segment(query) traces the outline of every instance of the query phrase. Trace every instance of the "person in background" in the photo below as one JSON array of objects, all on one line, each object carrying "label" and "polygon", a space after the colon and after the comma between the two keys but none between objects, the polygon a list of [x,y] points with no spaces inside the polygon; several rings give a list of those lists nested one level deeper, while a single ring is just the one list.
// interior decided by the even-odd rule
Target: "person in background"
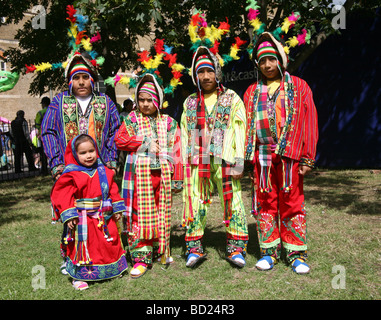
[{"label": "person in background", "polygon": [[[124,99],[122,111],[120,113],[120,119],[123,124],[124,119],[128,116],[128,115],[134,108],[134,101],[130,98],[129,98],[125,100]],[[123,173],[124,166],[127,153],[127,152],[122,150],[118,150],[118,165],[119,163],[118,171],[118,175],[122,175]]]},{"label": "person in background", "polygon": [[32,148],[31,149],[32,143],[30,137],[29,131],[28,124],[25,118],[24,119],[25,113],[22,109],[16,112],[16,117],[11,123],[11,133],[14,143],[15,149],[14,147],[15,163],[15,173],[21,173],[22,169],[21,167],[23,154],[25,154],[28,164],[29,171],[34,171],[39,170],[35,167],[34,162]]},{"label": "person in background", "polygon": [[50,105],[50,98],[48,97],[43,97],[41,100],[41,110],[38,111],[35,118],[35,128],[37,131],[37,141],[36,150],[39,154],[40,161],[41,167],[41,171],[44,175],[48,174],[47,162],[47,158],[45,153],[43,147],[41,139],[41,127],[42,121],[49,105]]}]

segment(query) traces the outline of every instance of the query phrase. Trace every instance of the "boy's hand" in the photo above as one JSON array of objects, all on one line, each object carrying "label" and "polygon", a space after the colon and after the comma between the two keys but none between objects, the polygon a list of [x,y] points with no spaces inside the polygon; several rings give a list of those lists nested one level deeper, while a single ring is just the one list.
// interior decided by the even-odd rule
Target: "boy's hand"
[{"label": "boy's hand", "polygon": [[298,170],[298,174],[303,176],[307,175],[310,171],[313,171],[311,170],[313,169],[308,166],[304,165],[300,165]]}]

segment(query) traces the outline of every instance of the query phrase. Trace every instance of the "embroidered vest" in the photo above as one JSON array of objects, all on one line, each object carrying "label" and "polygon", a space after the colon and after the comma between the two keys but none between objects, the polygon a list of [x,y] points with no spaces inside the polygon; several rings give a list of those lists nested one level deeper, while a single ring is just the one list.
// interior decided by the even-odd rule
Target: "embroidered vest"
[{"label": "embroidered vest", "polygon": [[[221,158],[223,153],[223,146],[225,131],[228,127],[231,111],[231,107],[234,93],[225,92],[220,95],[216,104],[213,108],[213,111],[209,114],[206,113],[206,125],[208,132],[211,136],[210,147],[210,155]],[[186,148],[186,157],[190,157],[194,148],[195,137],[197,124],[197,94],[193,94],[186,100],[186,114],[187,122],[188,144]]]},{"label": "embroidered vest", "polygon": [[93,96],[89,106],[84,115],[78,111],[80,107],[75,97],[73,96],[63,96],[61,109],[63,117],[63,124],[66,142],[67,143],[73,138],[78,135],[84,133],[88,134],[93,137],[99,146],[102,145],[102,134],[105,122],[107,111],[107,102],[105,96]]}]

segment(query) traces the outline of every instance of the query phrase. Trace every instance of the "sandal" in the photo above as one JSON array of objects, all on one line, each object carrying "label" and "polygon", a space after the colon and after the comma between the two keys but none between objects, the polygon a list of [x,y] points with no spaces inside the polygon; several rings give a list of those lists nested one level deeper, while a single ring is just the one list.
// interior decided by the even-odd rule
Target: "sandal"
[{"label": "sandal", "polygon": [[300,274],[308,274],[310,271],[310,266],[306,263],[304,259],[300,258],[296,258],[296,260],[295,258],[291,264],[292,268],[292,269],[295,273]]},{"label": "sandal", "polygon": [[191,268],[195,266],[198,262],[200,262],[206,258],[207,254],[205,253],[200,253],[194,252],[196,253],[190,253],[187,258],[186,265],[186,267],[191,267]]},{"label": "sandal", "polygon": [[73,280],[72,282],[72,286],[77,290],[81,291],[89,288],[88,284],[86,282],[77,280]]},{"label": "sandal", "polygon": [[274,266],[276,262],[276,259],[268,255],[263,257],[257,262],[256,267],[258,270],[265,271],[271,270]]},{"label": "sandal", "polygon": [[243,256],[240,252],[233,252],[228,256],[226,258],[227,260],[237,266],[241,268],[245,266],[246,264],[245,258]]},{"label": "sandal", "polygon": [[136,263],[133,268],[130,272],[130,276],[133,278],[138,278],[142,276],[146,273],[147,269],[147,265],[144,263]]},{"label": "sandal", "polygon": [[68,273],[66,269],[67,264],[66,261],[62,263],[60,267],[60,270],[61,274],[66,275],[68,275]]}]

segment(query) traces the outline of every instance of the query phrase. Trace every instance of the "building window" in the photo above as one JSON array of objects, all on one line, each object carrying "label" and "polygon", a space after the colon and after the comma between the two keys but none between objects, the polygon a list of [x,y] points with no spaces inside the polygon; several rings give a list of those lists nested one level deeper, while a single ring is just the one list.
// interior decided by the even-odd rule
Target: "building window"
[{"label": "building window", "polygon": [[0,61],[0,71],[6,71],[6,62],[1,60]]}]

